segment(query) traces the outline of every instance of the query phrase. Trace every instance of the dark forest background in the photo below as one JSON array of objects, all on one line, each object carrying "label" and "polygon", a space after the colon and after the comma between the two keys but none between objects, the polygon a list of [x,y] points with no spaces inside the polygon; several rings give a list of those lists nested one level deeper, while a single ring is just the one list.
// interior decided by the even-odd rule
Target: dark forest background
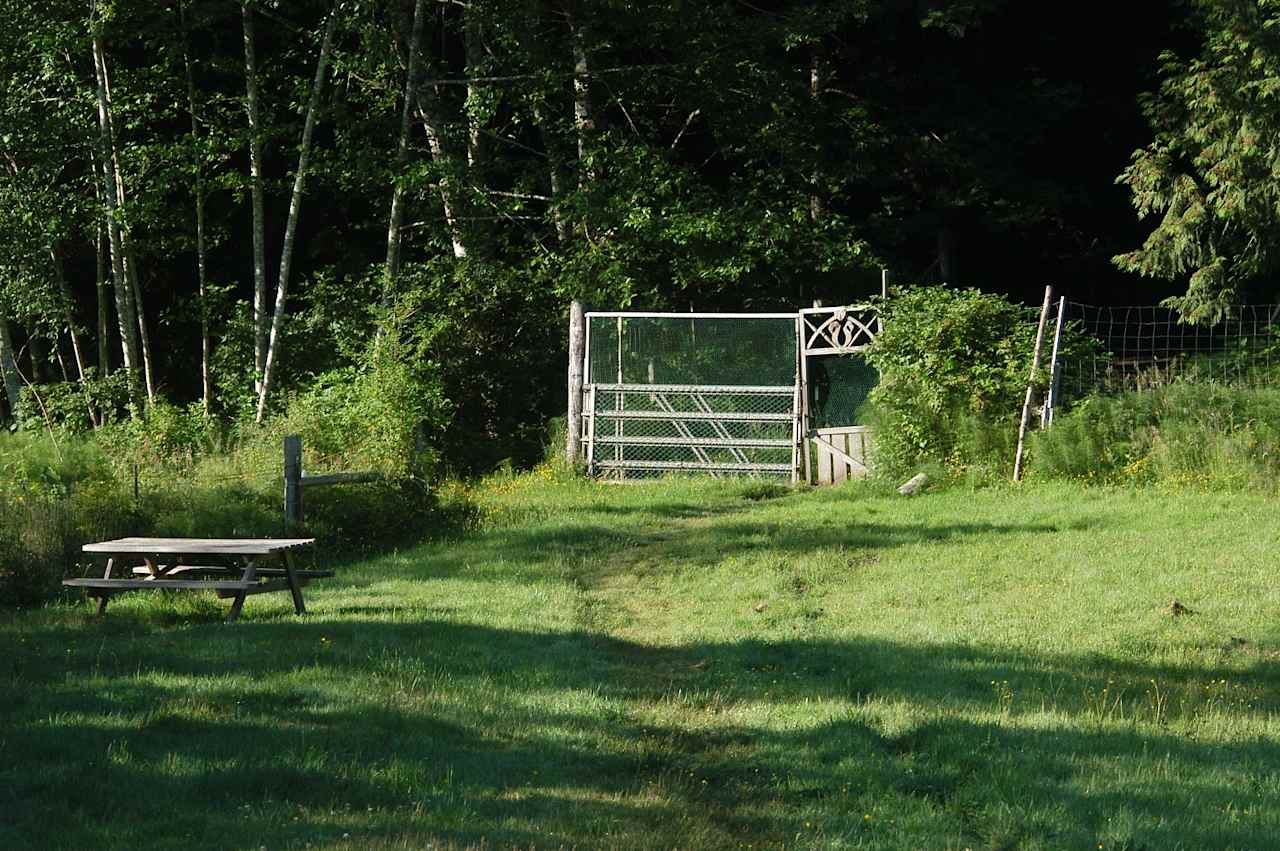
[{"label": "dark forest background", "polygon": [[[1153,227],[1135,215],[1131,157],[1160,138],[1161,101],[1149,97],[1174,75],[1169,58],[1204,51],[1212,3],[1140,0],[1120,4],[926,0],[631,2],[572,0],[280,0],[47,0],[34,4],[0,0],[7,26],[0,35],[0,352],[9,416],[21,420],[24,388],[79,386],[91,398],[87,425],[161,397],[230,420],[262,420],[284,409],[293,395],[356,380],[390,356],[401,360],[400,379],[430,384],[441,453],[462,472],[538,455],[548,418],[563,411],[566,307],[576,297],[594,309],[772,309],[857,300],[878,292],[882,267],[893,283],[971,286],[1037,304],[1046,283],[1076,301],[1149,304],[1185,292],[1189,273],[1142,278],[1112,260],[1143,245]],[[1260,287],[1240,284],[1239,298],[1269,298]]]}]

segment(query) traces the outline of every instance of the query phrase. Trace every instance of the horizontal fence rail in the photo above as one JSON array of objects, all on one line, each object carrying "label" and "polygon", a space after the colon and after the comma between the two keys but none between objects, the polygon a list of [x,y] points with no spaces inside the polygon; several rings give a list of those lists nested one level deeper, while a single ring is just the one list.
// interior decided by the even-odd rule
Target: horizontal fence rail
[{"label": "horizontal fence rail", "polygon": [[583,441],[586,446],[590,474],[618,481],[682,472],[696,472],[713,475],[743,475],[794,476],[796,464],[795,386],[651,384],[587,384]]}]

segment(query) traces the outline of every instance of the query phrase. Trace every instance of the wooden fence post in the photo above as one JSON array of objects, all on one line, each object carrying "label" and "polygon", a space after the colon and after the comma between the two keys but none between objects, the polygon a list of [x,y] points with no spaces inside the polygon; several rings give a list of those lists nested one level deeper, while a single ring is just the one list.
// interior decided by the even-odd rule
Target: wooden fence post
[{"label": "wooden fence post", "polygon": [[1013,482],[1020,482],[1021,478],[1025,436],[1029,422],[1035,388],[1034,383],[1036,374],[1039,368],[1048,315],[1052,301],[1053,287],[1047,285],[1038,326],[1029,380],[1021,415],[1013,476]]},{"label": "wooden fence post", "polygon": [[301,476],[302,478],[302,438],[297,435],[288,435],[283,439],[284,461],[284,524],[286,531],[293,529],[301,522],[303,514]]},{"label": "wooden fence post", "polygon": [[585,336],[585,320],[583,304],[575,299],[570,306],[568,381],[568,402],[566,426],[566,460],[571,465],[576,465],[582,460],[582,449],[581,445],[583,415],[582,411],[584,376]]}]

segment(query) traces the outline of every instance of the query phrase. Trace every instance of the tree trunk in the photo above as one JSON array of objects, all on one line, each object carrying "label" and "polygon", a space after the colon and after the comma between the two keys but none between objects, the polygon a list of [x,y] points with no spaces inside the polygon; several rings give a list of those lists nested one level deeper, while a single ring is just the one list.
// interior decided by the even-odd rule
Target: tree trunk
[{"label": "tree trunk", "polygon": [[[108,306],[106,290],[106,235],[100,219],[97,225],[97,232],[93,238],[93,249],[97,256],[95,275],[97,298],[97,374],[101,379],[111,374],[111,348],[108,343],[111,321],[111,312]],[[97,165],[93,170],[97,175]]]},{"label": "tree trunk", "polygon": [[261,393],[262,381],[265,369],[268,342],[264,196],[258,85],[256,69],[254,18],[250,0],[241,0],[245,57],[246,105],[250,135],[250,155],[254,281],[254,320],[255,390]]},{"label": "tree trunk", "polygon": [[[127,217],[120,227],[120,241],[123,258],[123,268],[128,285],[127,296],[130,303],[130,313],[137,325],[140,358],[142,363],[147,400],[149,404],[154,402],[154,386],[150,342],[145,320],[144,304],[140,288],[136,257],[133,250]],[[102,85],[108,105],[108,135],[110,159],[115,180],[117,205],[120,210],[124,210],[126,203],[126,190],[119,155],[119,142],[109,108],[112,98],[109,75],[104,51],[102,55]]]},{"label": "tree trunk", "polygon": [[[810,66],[810,78],[809,82],[810,96],[814,103],[814,114],[819,114],[818,103],[823,88],[824,57],[821,45],[816,44],[811,47]],[[809,200],[811,222],[818,223],[824,216],[824,202],[819,191],[820,173],[816,165],[811,175],[811,192]],[[819,149],[815,144],[815,151]]]},{"label": "tree trunk", "polygon": [[256,422],[260,424],[264,420],[267,400],[279,351],[296,229],[302,201],[305,179],[315,120],[328,64],[329,55],[338,18],[338,3],[334,3],[327,21],[306,114],[289,213],[283,243],[275,303],[268,347],[258,399]]},{"label": "tree trunk", "polygon": [[10,415],[16,420],[20,415],[20,383],[8,321],[0,316],[0,374],[3,378],[6,399]]},{"label": "tree trunk", "polygon": [[562,247],[567,246],[570,239],[571,229],[566,215],[561,205],[564,193],[563,167],[561,158],[554,149],[554,142],[544,128],[542,134],[548,161],[548,174],[552,197],[551,212],[558,241]]},{"label": "tree trunk", "polygon": [[474,80],[482,74],[483,51],[481,39],[482,29],[478,13],[472,3],[464,7],[463,13],[464,17],[463,30],[467,83],[467,101],[469,108],[464,112],[468,121],[467,146],[467,163],[473,174],[480,168],[484,153],[484,140],[481,122],[475,117],[482,112],[481,106],[484,96],[484,85]]},{"label": "tree trunk", "polygon": [[956,233],[950,224],[944,223],[937,231],[937,242],[938,258],[942,284],[958,285],[958,250]]},{"label": "tree trunk", "polygon": [[[60,255],[51,245],[48,249],[56,282],[63,301],[65,321],[72,348],[77,374],[77,380],[81,389],[91,425],[96,430],[99,426],[99,419],[86,385],[86,367],[74,316],[74,298],[66,279]],[[59,361],[66,381],[66,368],[61,356],[60,347],[58,347]]]},{"label": "tree trunk", "polygon": [[137,325],[133,314],[129,288],[124,267],[124,246],[118,219],[119,203],[117,192],[117,180],[112,153],[112,133],[110,104],[107,93],[105,56],[99,29],[95,22],[92,45],[97,85],[103,192],[106,203],[105,213],[117,315],[122,344],[123,368],[130,373],[129,381],[131,397],[137,399],[137,377],[135,371],[139,364]]},{"label": "tree trunk", "polygon": [[584,41],[584,34],[581,26],[572,15],[567,13],[567,18],[574,62],[574,75],[573,79],[575,128],[577,135],[579,166],[579,188],[587,182],[593,181],[595,176],[594,168],[590,166],[590,150],[596,126],[589,84],[590,67]]},{"label": "tree trunk", "polygon": [[[197,151],[194,169],[194,197],[196,221],[196,237],[198,300],[201,330],[201,379],[203,412],[207,417],[211,414],[212,394],[210,364],[211,356],[211,342],[209,326],[209,309],[207,287],[205,219],[205,190],[201,157]],[[180,0],[178,7],[183,40],[183,54],[193,141],[198,147],[200,134],[193,67],[189,51],[185,0]]]},{"label": "tree trunk", "polygon": [[48,251],[56,284],[64,305],[64,317],[72,347],[79,382],[85,381],[85,365],[78,333],[74,318],[74,298],[65,276],[61,258],[54,246],[49,246]]},{"label": "tree trunk", "polygon": [[404,101],[402,109],[396,160],[393,178],[393,190],[388,228],[386,261],[382,295],[383,308],[388,306],[392,297],[401,262],[401,230],[404,214],[404,188],[402,182],[409,152],[409,139],[412,122],[413,106],[417,99],[419,46],[422,36],[425,0],[416,0],[408,54]]},{"label": "tree trunk", "polygon": [[138,326],[141,355],[148,403],[153,405],[155,397],[152,362],[152,352],[139,279],[138,265],[128,233],[122,231],[125,247],[125,269],[135,316]]},{"label": "tree trunk", "polygon": [[30,374],[33,384],[43,384],[51,382],[50,368],[51,354],[48,340],[40,335],[38,328],[32,327],[28,335],[27,348],[31,367]]},{"label": "tree trunk", "polygon": [[417,105],[420,120],[424,128],[432,158],[445,172],[438,184],[446,223],[450,233],[454,258],[461,259],[468,255],[466,240],[459,217],[460,206],[456,182],[450,170],[454,161],[446,146],[443,131],[443,123],[434,110],[435,98],[419,91]]}]

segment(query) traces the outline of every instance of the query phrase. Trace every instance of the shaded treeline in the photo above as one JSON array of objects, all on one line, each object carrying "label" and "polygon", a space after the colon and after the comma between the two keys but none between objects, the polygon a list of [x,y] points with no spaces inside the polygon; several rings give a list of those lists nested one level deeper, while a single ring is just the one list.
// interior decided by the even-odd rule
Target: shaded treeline
[{"label": "shaded treeline", "polygon": [[1135,94],[1152,85],[1156,55],[1171,27],[1165,1],[1140,3],[1141,31],[1081,13],[1049,30],[1027,3],[864,0],[857,2],[587,2],[583,0],[300,0],[288,3],[259,0],[46,0],[35,6],[0,0],[7,26],[0,36],[0,360],[11,414],[25,384],[83,383],[85,419],[94,424],[129,397],[140,406],[156,394],[230,417],[261,419],[315,376],[354,365],[385,332],[398,336],[453,404],[453,422],[437,442],[459,469],[536,454],[546,416],[562,407],[564,305],[575,296],[600,307],[767,307],[856,298],[877,290],[882,265],[903,280],[978,284],[1022,296],[1050,279],[1094,299],[1125,298],[1134,290],[1107,262],[1139,239],[1116,175],[1145,134]]}]

